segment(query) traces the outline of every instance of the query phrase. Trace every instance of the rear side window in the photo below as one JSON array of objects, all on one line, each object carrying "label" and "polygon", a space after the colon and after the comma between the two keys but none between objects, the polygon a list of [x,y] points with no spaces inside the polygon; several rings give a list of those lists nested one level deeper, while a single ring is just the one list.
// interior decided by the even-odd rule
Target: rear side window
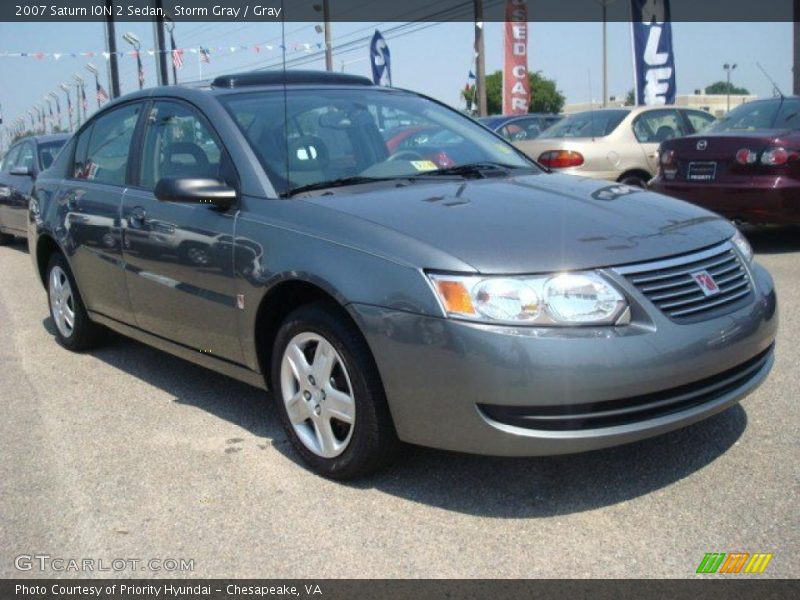
[{"label": "rear side window", "polygon": [[635,136],[640,143],[660,143],[676,137],[681,137],[687,133],[683,124],[676,110],[653,110],[655,111],[645,112],[635,119],[633,128]]},{"label": "rear side window", "polygon": [[689,122],[695,133],[703,131],[708,127],[716,120],[714,116],[708,113],[700,111],[686,111],[685,114]]},{"label": "rear side window", "polygon": [[786,128],[793,129],[800,129],[800,101],[795,99],[785,99],[777,116],[775,128],[782,129]]},{"label": "rear side window", "polygon": [[[81,134],[76,151],[76,160],[73,172],[74,178],[115,185],[124,185],[126,181],[126,174],[129,157],[130,146],[138,118],[141,105],[135,104],[116,109],[98,118],[90,129]],[[81,154],[83,144],[87,146],[84,157]],[[88,143],[82,138],[88,137]]]}]

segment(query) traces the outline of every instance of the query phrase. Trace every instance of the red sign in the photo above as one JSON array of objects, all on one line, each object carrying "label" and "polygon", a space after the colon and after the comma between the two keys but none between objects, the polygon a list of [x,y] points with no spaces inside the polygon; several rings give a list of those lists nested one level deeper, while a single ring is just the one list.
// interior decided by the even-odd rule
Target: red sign
[{"label": "red sign", "polygon": [[528,77],[528,68],[527,53],[528,43],[527,0],[507,0],[505,16],[504,55],[503,86],[503,114],[524,114],[528,112],[530,100],[530,87]]}]

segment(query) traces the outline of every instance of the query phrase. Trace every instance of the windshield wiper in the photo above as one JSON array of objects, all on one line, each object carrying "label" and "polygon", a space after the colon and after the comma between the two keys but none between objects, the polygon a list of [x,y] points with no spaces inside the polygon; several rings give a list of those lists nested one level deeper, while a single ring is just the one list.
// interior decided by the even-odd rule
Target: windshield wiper
[{"label": "windshield wiper", "polygon": [[321,181],[299,186],[292,188],[285,193],[283,196],[290,197],[303,192],[339,187],[385,181],[403,179],[406,177],[379,177],[357,176],[351,176],[336,179]]},{"label": "windshield wiper", "polygon": [[506,173],[511,170],[525,168],[525,167],[494,162],[476,162],[433,170],[418,174],[414,177],[461,175],[467,176],[472,175],[482,177],[486,177],[487,172],[498,174]]}]

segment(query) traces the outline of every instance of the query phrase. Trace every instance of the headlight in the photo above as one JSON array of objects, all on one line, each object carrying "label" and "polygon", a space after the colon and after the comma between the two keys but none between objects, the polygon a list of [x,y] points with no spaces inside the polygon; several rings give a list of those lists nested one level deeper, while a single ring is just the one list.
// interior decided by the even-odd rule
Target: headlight
[{"label": "headlight", "polygon": [[627,302],[620,292],[609,282],[595,272],[577,272],[535,277],[491,277],[430,274],[430,280],[443,308],[448,316],[477,321],[508,324],[544,326],[614,325],[627,307]]},{"label": "headlight", "polygon": [[731,239],[731,241],[736,247],[748,263],[753,261],[753,251],[751,245],[743,234],[738,230]]}]

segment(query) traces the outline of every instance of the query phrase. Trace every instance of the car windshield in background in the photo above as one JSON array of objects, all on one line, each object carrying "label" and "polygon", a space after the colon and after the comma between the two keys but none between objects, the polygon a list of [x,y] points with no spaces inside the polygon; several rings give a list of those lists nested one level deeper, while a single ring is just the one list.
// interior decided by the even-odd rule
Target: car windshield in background
[{"label": "car windshield in background", "polygon": [[38,144],[39,162],[43,169],[48,169],[55,159],[64,144],[66,140],[55,141],[42,143]]},{"label": "car windshield in background", "polygon": [[724,117],[709,128],[706,132],[745,131],[779,129],[800,129],[800,100],[791,98],[752,102],[741,105],[731,111]]},{"label": "car windshield in background", "polygon": [[566,117],[543,132],[539,137],[540,139],[549,138],[579,138],[602,137],[606,136],[613,132],[616,128],[630,112],[626,110],[598,110],[573,114]]},{"label": "car windshield in background", "polygon": [[511,169],[537,169],[534,165],[507,144],[467,117],[414,94],[365,89],[291,90],[233,94],[220,98],[243,132],[279,194],[284,195],[300,189],[344,182],[361,183],[376,180],[431,175],[471,165],[494,165]]}]

